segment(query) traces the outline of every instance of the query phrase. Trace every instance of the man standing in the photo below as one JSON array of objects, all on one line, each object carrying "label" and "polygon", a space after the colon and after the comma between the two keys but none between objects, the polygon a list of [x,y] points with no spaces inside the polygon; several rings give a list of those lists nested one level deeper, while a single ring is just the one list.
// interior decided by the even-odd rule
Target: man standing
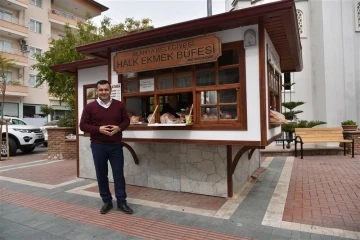
[{"label": "man standing", "polygon": [[117,199],[117,206],[120,211],[129,214],[133,213],[132,209],[127,205],[126,200],[125,181],[123,169],[124,167],[124,161],[122,139],[122,132],[129,126],[130,122],[125,106],[121,102],[110,97],[111,91],[110,83],[106,80],[99,80],[96,85],[97,100],[85,105],[80,122],[80,128],[83,132],[90,133],[91,146],[98,184],[99,192],[104,204],[100,211],[101,214],[105,214],[113,208],[111,192],[109,188],[108,173],[108,161],[110,161],[115,185],[115,195]]}]

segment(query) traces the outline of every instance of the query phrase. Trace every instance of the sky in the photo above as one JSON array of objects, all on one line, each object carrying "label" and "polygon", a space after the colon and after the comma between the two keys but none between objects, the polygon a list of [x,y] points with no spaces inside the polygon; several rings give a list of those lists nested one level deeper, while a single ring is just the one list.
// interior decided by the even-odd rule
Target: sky
[{"label": "sky", "polygon": [[[136,20],[140,20],[144,18],[148,18],[152,20],[152,25],[155,27],[159,27],[181,22],[199,18],[207,16],[207,0],[159,0],[155,1],[151,0],[95,0],[110,9],[102,13],[102,15],[93,19],[94,23],[98,25],[103,17],[104,16],[111,18],[113,23],[123,23],[126,18],[133,18]],[[212,0],[212,13],[213,15],[225,12],[225,0]]]}]

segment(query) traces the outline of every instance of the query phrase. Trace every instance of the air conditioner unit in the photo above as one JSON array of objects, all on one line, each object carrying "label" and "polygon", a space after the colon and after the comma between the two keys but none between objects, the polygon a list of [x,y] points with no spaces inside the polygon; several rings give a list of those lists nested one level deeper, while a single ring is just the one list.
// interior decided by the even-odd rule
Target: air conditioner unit
[{"label": "air conditioner unit", "polygon": [[21,51],[24,52],[29,52],[30,51],[30,47],[27,45],[21,45]]},{"label": "air conditioner unit", "polygon": [[19,40],[20,44],[21,45],[27,45],[27,43],[25,39],[21,39]]}]

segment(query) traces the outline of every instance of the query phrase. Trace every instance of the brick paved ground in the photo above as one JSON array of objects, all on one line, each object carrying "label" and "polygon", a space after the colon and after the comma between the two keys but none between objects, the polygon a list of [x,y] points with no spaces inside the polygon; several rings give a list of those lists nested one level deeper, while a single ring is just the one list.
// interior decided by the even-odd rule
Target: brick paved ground
[{"label": "brick paved ground", "polygon": [[17,169],[13,167],[13,170],[8,170],[1,173],[1,176],[14,178],[29,181],[40,183],[51,184],[55,185],[72,180],[76,179],[76,175],[75,160],[67,160],[65,161],[49,161],[38,163],[33,163],[39,165],[25,167]]},{"label": "brick paved ground", "polygon": [[[204,209],[205,210],[219,210],[224,204],[227,201],[226,198],[208,196],[188,193],[184,193],[153,189],[149,188],[128,185],[126,190],[128,197],[136,199],[140,199],[145,200],[152,201],[160,203],[164,203],[172,205],[188,207]],[[83,190],[98,193],[98,187],[94,186]],[[114,185],[110,183],[110,188],[114,193]]]},{"label": "brick paved ground", "polygon": [[6,166],[20,164],[24,164],[47,159],[47,154],[30,154],[26,155],[16,156],[10,158],[10,160],[5,159],[7,158],[2,157],[2,161],[0,161],[0,167],[4,167]]},{"label": "brick paved ground", "polygon": [[[246,195],[240,195],[238,199],[229,200],[184,193],[180,193],[129,186],[128,193],[130,198],[139,199],[139,204],[131,204],[135,214],[130,216],[114,210],[105,215],[98,214],[102,202],[95,192],[97,187],[85,187],[94,183],[93,179],[76,182],[68,182],[75,174],[75,161],[66,161],[53,163],[20,161],[0,167],[0,240],[41,240],[114,239],[126,240],[131,239],[244,239],[244,238],[273,240],[308,239],[360,239],[358,214],[359,216],[360,156],[353,159],[341,156],[321,157],[312,156],[294,160],[285,157],[263,158],[262,161],[266,169],[256,181],[252,181]],[[206,216],[196,213],[182,211],[180,206],[187,206],[206,211],[220,211],[230,204],[237,204],[229,218]],[[274,206],[281,206],[277,211],[270,209],[271,202],[276,201],[279,190],[285,198]],[[266,224],[265,217],[280,213],[279,223],[274,217],[271,224]],[[161,208],[161,203],[176,207],[173,209]],[[87,190],[79,193],[71,191],[82,187]],[[46,183],[54,188],[47,188],[39,183]],[[298,228],[289,228],[289,224],[295,224]],[[160,203],[160,205],[151,206],[151,203]],[[145,201],[148,205],[143,205],[141,201]],[[15,169],[17,163],[20,168]],[[343,224],[336,219],[341,219]]]},{"label": "brick paved ground", "polygon": [[355,161],[348,157],[339,158],[334,156],[328,157],[307,157],[302,160],[295,161],[290,182],[283,219],[285,221],[295,222],[326,227],[343,229],[356,231],[360,231],[360,166],[359,161]]}]

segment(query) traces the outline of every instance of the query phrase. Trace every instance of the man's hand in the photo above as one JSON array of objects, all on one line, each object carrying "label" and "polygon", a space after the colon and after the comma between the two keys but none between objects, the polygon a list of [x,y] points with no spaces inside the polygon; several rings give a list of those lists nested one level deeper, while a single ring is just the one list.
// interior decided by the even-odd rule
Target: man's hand
[{"label": "man's hand", "polygon": [[111,136],[119,132],[120,132],[120,127],[115,125],[109,125],[109,126],[111,129],[111,135],[109,136]]},{"label": "man's hand", "polygon": [[120,131],[120,130],[119,126],[113,125],[108,125],[104,126],[101,126],[100,129],[100,133],[110,136],[112,136]]}]

